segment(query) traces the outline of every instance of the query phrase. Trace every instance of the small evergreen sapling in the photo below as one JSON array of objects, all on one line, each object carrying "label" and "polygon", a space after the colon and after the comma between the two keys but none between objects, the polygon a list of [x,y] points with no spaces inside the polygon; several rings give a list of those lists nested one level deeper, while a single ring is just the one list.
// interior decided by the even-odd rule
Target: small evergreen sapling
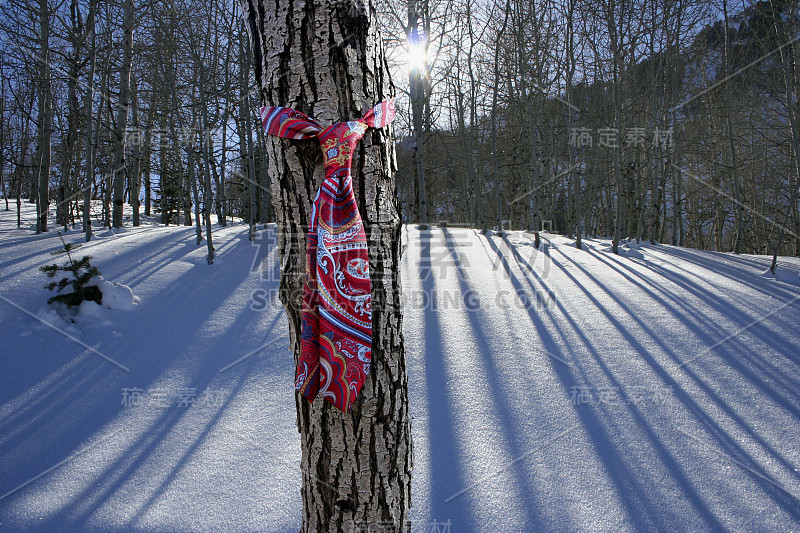
[{"label": "small evergreen sapling", "polygon": [[[80,305],[85,299],[100,304],[102,300],[102,293],[99,287],[95,285],[86,286],[88,282],[93,278],[100,275],[99,270],[90,264],[91,256],[85,256],[77,261],[72,259],[70,252],[82,245],[79,244],[66,243],[59,232],[64,248],[50,253],[52,255],[67,254],[69,261],[61,266],[54,264],[40,267],[41,271],[45,273],[53,281],[44,286],[49,290],[57,289],[57,294],[48,299],[48,304],[55,302],[61,302],[71,307]],[[70,274],[55,282],[55,277],[60,271]],[[73,292],[60,292],[69,286],[73,288]]]}]

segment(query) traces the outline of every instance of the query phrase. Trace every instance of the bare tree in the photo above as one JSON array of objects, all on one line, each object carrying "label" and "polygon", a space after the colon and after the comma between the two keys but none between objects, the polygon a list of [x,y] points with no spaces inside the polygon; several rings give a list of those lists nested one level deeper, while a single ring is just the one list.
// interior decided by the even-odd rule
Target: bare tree
[{"label": "bare tree", "polygon": [[39,0],[39,10],[40,38],[39,42],[40,50],[37,58],[39,66],[38,93],[39,103],[37,125],[38,123],[38,144],[36,160],[37,212],[36,233],[47,231],[47,222],[49,206],[49,187],[51,164],[51,141],[53,126],[52,75],[50,49],[50,23],[51,11],[48,0]]},{"label": "bare tree", "polygon": [[87,77],[85,101],[85,114],[86,150],[85,173],[83,185],[83,228],[86,242],[90,241],[92,236],[91,221],[91,207],[92,189],[95,165],[95,138],[93,120],[94,79],[96,64],[96,12],[97,4],[96,0],[90,0],[89,13],[87,19],[87,32],[90,43],[89,54],[89,69]]}]

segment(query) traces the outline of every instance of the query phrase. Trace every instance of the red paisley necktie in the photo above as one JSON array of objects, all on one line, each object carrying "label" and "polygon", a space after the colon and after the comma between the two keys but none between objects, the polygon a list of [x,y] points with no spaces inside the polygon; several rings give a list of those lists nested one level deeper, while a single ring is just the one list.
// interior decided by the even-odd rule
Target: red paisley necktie
[{"label": "red paisley necktie", "polygon": [[371,359],[372,337],[371,289],[366,235],[352,188],[351,167],[353,150],[368,128],[382,128],[395,118],[394,100],[388,100],[370,109],[360,120],[336,123],[325,129],[313,119],[291,108],[277,107],[261,107],[262,124],[267,134],[290,139],[318,138],[323,154],[325,178],[314,200],[307,238],[306,274],[303,297],[301,341],[301,353],[296,372],[295,388],[311,402],[319,393],[337,408],[345,412],[358,395],[369,372]]}]

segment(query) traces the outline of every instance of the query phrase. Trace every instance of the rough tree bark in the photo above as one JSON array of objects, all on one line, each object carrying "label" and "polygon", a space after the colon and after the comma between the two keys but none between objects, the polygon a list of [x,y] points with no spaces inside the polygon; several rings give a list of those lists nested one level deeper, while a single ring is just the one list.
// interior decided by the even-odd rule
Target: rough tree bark
[{"label": "rough tree bark", "polygon": [[[298,428],[301,435],[303,519],[301,531],[402,530],[408,521],[412,458],[405,361],[399,302],[400,220],[394,179],[395,161],[389,128],[369,131],[358,145],[353,161],[353,180],[369,243],[373,306],[373,333],[372,370],[356,402],[348,413],[342,413],[320,398],[311,403],[296,395]],[[359,117],[367,108],[392,96],[393,91],[378,29],[374,1],[242,0],[254,61],[255,75],[264,104],[294,107],[326,124]],[[324,176],[317,140],[291,141],[268,137],[267,148],[282,262],[281,299],[286,309],[295,359],[299,356],[300,312],[305,259],[305,241],[311,203]]]}]

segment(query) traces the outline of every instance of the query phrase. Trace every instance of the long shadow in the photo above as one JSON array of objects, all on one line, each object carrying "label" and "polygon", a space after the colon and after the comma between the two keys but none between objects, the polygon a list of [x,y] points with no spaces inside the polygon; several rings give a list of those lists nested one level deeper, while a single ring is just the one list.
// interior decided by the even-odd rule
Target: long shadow
[{"label": "long shadow", "polygon": [[439,318],[431,303],[435,295],[435,285],[431,262],[431,229],[420,230],[420,256],[422,264],[419,269],[423,294],[427,296],[424,308],[424,321],[426,390],[428,398],[428,431],[429,435],[431,488],[430,509],[430,517],[441,522],[450,518],[456,531],[469,531],[468,524],[473,525],[477,523],[472,506],[468,505],[469,498],[463,496],[449,502],[444,501],[465,484],[464,470],[458,450],[458,438],[452,413],[458,408],[453,402],[448,389],[451,383],[445,365],[447,350],[444,341]]},{"label": "long shadow", "polygon": [[[493,334],[485,327],[490,318],[482,315],[482,305],[475,310],[467,309],[466,314],[469,319],[474,341],[478,348],[477,353],[481,358],[481,365],[485,370],[488,386],[489,402],[502,425],[504,437],[508,440],[508,448],[511,456],[515,458],[525,456],[530,450],[528,443],[523,442],[518,419],[524,413],[512,413],[507,397],[503,393],[504,383],[500,376],[501,370],[492,354],[496,351],[489,345],[488,339]],[[520,493],[527,513],[524,518],[528,527],[534,527],[544,521],[541,504],[528,489],[530,477],[523,461],[516,461],[510,470],[516,479],[516,485],[521,489]],[[459,284],[462,295],[468,294],[473,290],[467,281],[468,275],[458,254],[452,233],[444,226],[442,230],[446,245],[457,268]]]},{"label": "long shadow", "polygon": [[[207,390],[213,381],[225,381],[234,383],[232,391],[226,394],[224,402],[202,423],[202,428],[192,442],[182,450],[172,454],[162,470],[167,472],[162,481],[153,489],[145,502],[139,505],[139,509],[129,521],[133,525],[142,518],[158,499],[166,494],[169,486],[199,448],[205,444],[205,440],[226,412],[246,381],[249,374],[256,370],[268,374],[284,373],[290,379],[286,371],[290,365],[279,366],[279,358],[258,361],[255,357],[240,364],[238,369],[229,371],[228,375],[217,380],[223,361],[215,361],[213,354],[223,352],[230,342],[228,336],[245,336],[252,333],[252,325],[255,315],[240,314],[232,328],[239,335],[225,334],[208,353],[212,355],[202,364],[197,365],[190,384],[199,391]],[[131,462],[125,454],[107,472],[116,474],[116,480],[104,487],[102,494],[89,490],[74,499],[80,502],[91,497],[94,501],[85,507],[77,518],[71,508],[63,511],[72,523],[85,524],[96,510],[134,477],[139,469],[145,467],[155,454],[164,454],[160,449],[161,443],[176,431],[177,426],[192,413],[190,408],[171,408],[175,412],[166,414],[153,427],[157,431],[146,432],[128,448],[139,456]],[[266,334],[273,330],[279,318],[281,314],[277,314]],[[253,367],[267,367],[259,369]]]},{"label": "long shadow", "polygon": [[[776,450],[759,435],[742,418],[708,383],[693,370],[687,366],[682,369],[693,381],[711,399],[755,441],[757,442],[788,470],[794,472],[794,467],[791,462]],[[766,374],[762,379],[740,365],[735,364],[733,359],[730,357],[725,359],[728,365],[735,369],[752,383],[758,386],[769,397],[788,411],[800,418],[800,411],[796,406],[791,404],[789,399],[779,395],[769,384],[770,375],[774,378],[776,374]],[[669,351],[651,330],[643,328],[666,352],[674,361],[680,361],[674,353]],[[699,337],[707,337],[702,330],[697,329],[694,323],[683,318],[683,322],[687,328],[694,330]],[[597,256],[597,260],[605,264],[627,279],[628,276],[616,268],[605,259]],[[743,344],[740,350],[731,350],[737,353],[746,353],[750,351]],[[669,307],[667,303],[654,296],[664,307]],[[715,425],[715,431],[724,434],[723,430]],[[622,303],[621,305],[627,312],[632,313]],[[673,310],[674,314],[680,319],[681,315]],[[562,253],[565,258],[574,263],[569,257]],[[599,280],[593,279],[596,284],[600,284]],[[617,263],[622,266],[623,261]],[[628,280],[635,284],[635,280]],[[591,276],[588,272],[584,271],[587,275]],[[795,383],[795,387],[799,384]]]},{"label": "long shadow", "polygon": [[[742,283],[742,268],[766,269],[770,263],[761,263],[758,259],[717,252],[698,250],[684,250],[678,247],[670,246],[658,246],[653,248],[662,254],[672,256],[708,269],[735,281]],[[758,271],[751,274],[753,284],[747,284],[757,290],[763,289],[763,279]],[[740,267],[733,267],[724,263],[721,258],[733,264],[739,263]]]},{"label": "long shadow", "polygon": [[12,449],[20,445],[43,427],[47,427],[56,422],[63,416],[62,408],[63,404],[77,404],[85,397],[87,390],[91,390],[94,384],[119,370],[93,361],[89,364],[85,361],[73,368],[71,372],[63,376],[30,402],[26,402],[18,411],[3,419],[0,429],[0,449]]},{"label": "long shadow", "polygon": [[[214,350],[206,350],[207,357],[197,360],[197,353],[187,353],[187,349],[211,316],[207,313],[190,312],[176,315],[181,324],[182,335],[176,336],[176,331],[163,321],[163,311],[171,306],[178,310],[208,309],[210,313],[216,312],[221,305],[250,274],[253,248],[240,239],[237,243],[238,254],[230,250],[225,263],[219,262],[217,268],[225,268],[227,273],[223,283],[232,290],[199,291],[194,287],[178,288],[188,284],[176,279],[169,289],[140,304],[136,309],[144,319],[139,324],[147,336],[139,337],[134,347],[115,339],[100,348],[131,368],[131,374],[123,374],[105,363],[88,358],[69,377],[93,384],[91,390],[80,390],[80,383],[70,387],[64,379],[59,385],[65,389],[49,398],[50,409],[44,417],[33,414],[25,435],[40,442],[43,436],[36,439],[37,434],[48,433],[47,443],[35,442],[35,454],[27,454],[25,462],[4,473],[4,489],[8,490],[70,454],[70,450],[79,450],[87,436],[100,434],[120,416],[121,391],[123,387],[138,387],[146,390],[170,369],[183,362],[186,368],[195,368],[194,384],[207,385],[215,378],[217,370],[236,359],[236,354],[230,354],[229,335],[237,334],[252,339],[252,325],[259,315],[245,309]],[[173,410],[166,410],[139,439],[126,443],[128,450],[99,475],[100,480],[121,468],[135,456],[142,453],[142,461],[157,448],[158,442],[181,420]],[[64,520],[76,520],[76,515],[66,507],[42,522],[44,530],[63,529]],[[22,436],[16,436],[14,442],[2,444],[3,454],[12,453],[26,445]],[[95,492],[90,486],[72,498],[73,502],[90,501]],[[91,512],[118,488],[118,483],[82,515],[88,522]],[[70,417],[69,423],[55,426],[51,423],[59,413]],[[24,495],[24,489],[9,498],[8,503]],[[185,354],[177,359],[159,354]],[[245,369],[249,364],[243,361],[240,368]],[[98,371],[98,365],[105,365],[103,371]],[[277,315],[270,328],[278,321]],[[129,474],[135,470],[125,470]]]},{"label": "long shadow", "polygon": [[[614,326],[616,330],[621,332],[626,340],[641,358],[656,374],[659,378],[675,392],[677,397],[683,404],[717,439],[719,443],[730,456],[735,458],[744,464],[751,464],[754,472],[760,472],[759,464],[703,410],[667,371],[656,361],[645,347],[641,345],[597,299],[593,294],[560,264],[556,263],[565,275],[573,281]],[[727,414],[743,428],[766,449],[770,451],[777,459],[789,469],[794,468],[781,455],[758,436],[753,431],[736,413],[732,411],[713,389],[712,389],[688,367],[684,367],[684,372],[716,403],[725,409]],[[790,496],[772,485],[763,483],[763,479],[757,476],[752,479],[758,482],[764,491],[773,496],[773,500],[790,514],[800,519],[800,509]],[[617,298],[594,276],[579,264],[562,253],[563,257],[574,264],[578,268],[599,288],[615,300],[622,309],[631,314],[630,310]],[[646,330],[669,355],[669,349],[651,331]],[[670,461],[677,466],[677,462],[670,456]],[[688,480],[683,486],[691,489]],[[699,496],[690,501],[697,502]],[[657,436],[653,434],[652,437],[657,440]],[[709,513],[709,517],[717,518]],[[644,428],[649,430],[649,425]]]},{"label": "long shadow", "polygon": [[[26,376],[17,375],[16,379],[6,385],[3,390],[3,395],[14,396],[22,393],[32,387],[32,383],[39,382],[46,380],[53,370],[46,362],[31,368],[25,368]],[[131,270],[137,266],[144,268],[143,264],[137,264],[137,249],[123,252],[115,257],[112,264],[108,265],[108,270],[104,269],[105,276],[111,280],[120,280],[121,272],[113,267],[120,264],[133,265],[126,270]],[[174,239],[173,235],[165,235],[149,242],[147,247],[153,247],[157,250],[145,259],[156,257],[164,253],[165,247],[161,245],[162,242]],[[25,408],[29,411],[34,403],[41,403],[44,397],[40,395],[35,402],[28,402]],[[85,349],[74,343],[74,353],[78,355],[84,353]],[[54,391],[49,389],[45,394],[48,402],[52,400]],[[182,253],[178,252],[169,257],[169,262],[181,257]],[[40,292],[43,294],[42,301],[46,300],[46,292],[43,288]],[[139,277],[143,280],[150,276],[148,274]],[[71,341],[64,338],[66,345],[70,345]],[[102,351],[106,351],[103,347],[94,346]],[[188,254],[193,250],[184,249]],[[90,340],[82,339],[91,345]],[[209,275],[213,274],[213,270],[209,270]],[[54,354],[46,354],[52,358]],[[96,357],[92,353],[90,359]],[[45,261],[41,264],[49,263]],[[20,357],[25,356],[20,353]],[[4,401],[12,400],[9,398]]]},{"label": "long shadow", "polygon": [[[673,516],[672,510],[664,506],[669,504],[668,499],[652,492],[658,480],[648,480],[648,471],[636,467],[649,462],[647,457],[631,457],[628,450],[620,448],[621,436],[611,422],[619,416],[607,409],[595,415],[595,410],[578,407],[577,412],[597,452],[597,456],[606,464],[608,473],[619,488],[618,493],[626,506],[629,518],[634,522],[636,529],[672,529],[684,527],[678,517]],[[686,495],[686,500],[705,523],[704,527],[718,530],[724,529],[718,517],[704,503],[703,499],[683,472],[679,460],[663,443],[661,438],[636,404],[632,403],[627,406],[629,414],[646,436],[652,449],[657,452],[665,471],[669,472],[677,488]],[[576,334],[593,357],[594,361],[612,385],[621,391],[625,388],[586,335],[570,315],[564,314],[571,327],[570,334]],[[562,268],[567,275],[615,325],[616,329],[624,334],[640,354],[646,352],[624,329],[574,276]],[[553,367],[567,395],[574,384],[564,366],[554,364]],[[670,385],[680,398],[687,396],[677,383],[668,378]],[[504,255],[496,245],[489,241],[505,265]],[[514,279],[514,273],[508,268],[509,277]],[[542,334],[547,334],[545,328],[541,325]],[[667,377],[662,370],[662,377]]]},{"label": "long shadow", "polygon": [[[677,269],[685,271],[687,275],[668,269],[656,264],[648,264],[648,268],[679,286],[699,299],[706,301],[714,308],[726,308],[728,316],[738,321],[742,327],[759,325],[753,323],[753,316],[734,307],[731,302],[701,289],[689,276],[697,278],[696,274],[690,273],[678,265],[669,263]],[[732,338],[726,341],[729,353],[745,354],[749,362],[763,372],[766,380],[779,382],[790,395],[796,390],[796,384],[790,381],[787,383],[781,376],[787,377],[794,374],[769,364],[766,360],[754,358],[750,349],[737,338]],[[795,351],[777,336],[771,335],[761,335],[758,340],[782,355],[786,359],[795,364],[800,364],[800,359]],[[778,298],[780,302],[790,303],[798,296],[783,287],[770,287],[759,291],[760,298]],[[722,337],[727,337],[731,332],[717,324],[713,324],[710,329],[716,329]],[[764,389],[770,394],[775,393],[769,385]],[[770,321],[779,320],[782,315],[770,317]],[[708,323],[710,317],[702,317],[701,322]],[[743,368],[736,366],[740,371],[746,372]],[[730,346],[739,347],[734,351]],[[707,337],[707,334],[701,334],[700,337]],[[707,339],[711,345],[711,339]],[[787,329],[791,327],[787,324]],[[729,358],[729,362],[734,362]]]},{"label": "long shadow", "polygon": [[[663,512],[665,502],[660,498],[651,496],[654,484],[645,479],[647,472],[637,471],[636,463],[619,445],[620,435],[612,431],[613,427],[607,428],[608,420],[616,418],[613,413],[604,412],[602,417],[593,410],[578,406],[576,413],[599,458],[606,467],[605,471],[619,489],[616,493],[628,512],[627,516],[633,524],[635,530],[672,529],[680,525],[663,523],[664,518],[670,514]],[[639,426],[647,435],[652,446],[657,452],[666,469],[672,473],[673,480],[687,496],[688,500],[709,528],[723,529],[722,525],[692,486],[691,482],[684,476],[678,462],[662,443],[659,437],[636,405],[630,404],[629,411]],[[574,333],[578,335],[610,382],[620,390],[624,388],[612,371],[606,365],[601,355],[571,317],[565,313]],[[565,397],[569,397],[575,384],[574,377],[567,367],[560,363],[551,363],[554,372],[562,385]],[[515,288],[522,288],[521,284],[512,270],[506,257],[492,239],[487,239],[490,246],[497,255]],[[542,339],[550,337],[550,333],[541,319],[529,309],[529,314]]]},{"label": "long shadow", "polygon": [[[645,292],[683,322],[684,326],[695,333],[698,338],[702,338],[712,344],[709,334],[697,325],[701,323],[711,330],[716,330],[722,339],[731,333],[702,312],[702,308],[694,307],[684,303],[673,293],[667,291],[652,280],[625,264],[624,260],[614,261],[599,254],[590,253],[600,262],[617,272],[625,279]],[[756,384],[775,401],[800,418],[800,410],[797,405],[791,404],[788,398],[780,396],[771,384],[773,382],[778,383],[790,397],[798,395],[798,383],[788,377],[794,374],[765,360],[749,357],[749,361],[762,372],[762,376],[757,376],[749,370],[736,364],[730,356],[726,361],[731,367],[736,369],[751,381]],[[759,339],[784,354],[790,363],[798,363],[782,345],[774,340],[772,336],[764,337],[762,335]],[[656,265],[651,267],[651,270],[667,279],[680,276]],[[681,305],[681,310],[677,309],[664,299],[655,294],[648,286],[652,287],[671,300]],[[740,342],[738,350],[727,350],[732,353],[751,354],[750,350]],[[752,322],[752,317],[743,314],[742,319],[748,323]],[[691,282],[687,279],[680,283],[683,287],[691,286]],[[731,345],[738,343],[738,340],[732,339],[728,341]],[[692,316],[694,320],[686,320],[685,314]],[[700,298],[704,293],[698,289]],[[730,308],[730,301],[726,307]]]},{"label": "long shadow", "polygon": [[[587,246],[584,250],[587,254],[617,271],[628,281],[636,285],[672,312],[677,317],[685,319],[687,315],[692,317],[696,322],[686,321],[699,336],[708,337],[708,332],[702,330],[696,325],[701,324],[712,330],[724,335],[725,331],[718,322],[713,320],[699,308],[690,304],[683,298],[679,298],[675,293],[668,290],[661,285],[652,280],[652,276],[648,277],[620,261],[613,263],[605,259],[607,253],[595,251],[593,247]],[[658,273],[651,263],[643,261],[635,261],[636,264],[654,273]],[[696,288],[695,297],[707,296],[707,291]],[[624,268],[630,275],[623,273],[619,268]],[[639,281],[633,280],[635,276]]]},{"label": "long shadow", "polygon": [[[717,273],[721,276],[746,286],[750,295],[767,298],[783,293],[789,297],[797,295],[800,289],[796,284],[777,284],[761,274],[769,267],[770,258],[745,257],[706,251],[684,250],[671,246],[648,247],[648,252],[652,253],[654,257],[669,264],[676,269],[675,274],[681,275],[679,271],[684,272],[683,278],[688,280],[692,278],[701,279],[697,274],[667,259],[679,259],[684,262]],[[794,264],[788,268],[784,266],[784,270],[790,270],[799,274]]]},{"label": "long shadow", "polygon": [[[796,294],[800,289],[792,287],[777,286],[768,282],[767,278],[762,277],[760,273],[748,272],[747,262],[740,258],[726,258],[731,262],[736,261],[745,265],[737,268],[727,266],[723,260],[706,258],[699,254],[696,258],[692,253],[677,251],[667,246],[648,248],[647,253],[662,262],[668,263],[675,271],[670,270],[663,265],[647,262],[645,266],[649,268],[659,268],[663,271],[678,276],[689,285],[698,285],[702,282],[708,283],[701,276],[666,258],[679,259],[685,263],[697,266],[740,284],[745,285],[751,295],[766,298],[776,296],[783,293],[789,295]],[[728,270],[729,275],[721,274],[721,270]]]},{"label": "long shadow", "polygon": [[[96,240],[89,243],[85,243],[82,238],[77,238],[73,235],[65,235],[65,242],[82,245],[74,253],[79,256],[86,255],[90,255],[91,249],[97,245],[106,244],[113,241],[105,240]],[[41,249],[37,246],[34,251],[26,255],[15,255],[11,260],[0,262],[0,271],[36,256],[42,255]],[[51,251],[55,251],[64,248],[56,232],[50,233],[47,235],[40,236],[41,240],[51,238],[53,241]],[[25,244],[35,242],[31,240],[36,235],[32,235],[26,239],[20,239],[13,244]],[[42,262],[42,265],[54,262],[58,262],[62,261],[62,257],[52,257],[54,258]],[[20,272],[12,272],[11,274],[1,277],[0,281],[15,277]],[[4,241],[3,245],[11,247],[12,243]],[[114,237],[114,241],[125,237],[125,236]],[[137,235],[138,233],[125,234],[127,235]]]},{"label": "long shadow", "polygon": [[[193,235],[188,235],[182,239],[180,247],[168,250],[162,247],[157,247],[153,252],[146,256],[140,257],[136,256],[133,261],[129,262],[127,268],[120,270],[116,272],[117,279],[125,279],[124,276],[132,272],[136,271],[136,277],[124,281],[133,289],[142,282],[157,273],[164,268],[168,267],[174,262],[199,250],[205,249],[203,244],[197,245]],[[164,241],[174,241],[174,235],[166,235],[157,240]],[[150,261],[157,258],[159,259],[150,266]]]}]

